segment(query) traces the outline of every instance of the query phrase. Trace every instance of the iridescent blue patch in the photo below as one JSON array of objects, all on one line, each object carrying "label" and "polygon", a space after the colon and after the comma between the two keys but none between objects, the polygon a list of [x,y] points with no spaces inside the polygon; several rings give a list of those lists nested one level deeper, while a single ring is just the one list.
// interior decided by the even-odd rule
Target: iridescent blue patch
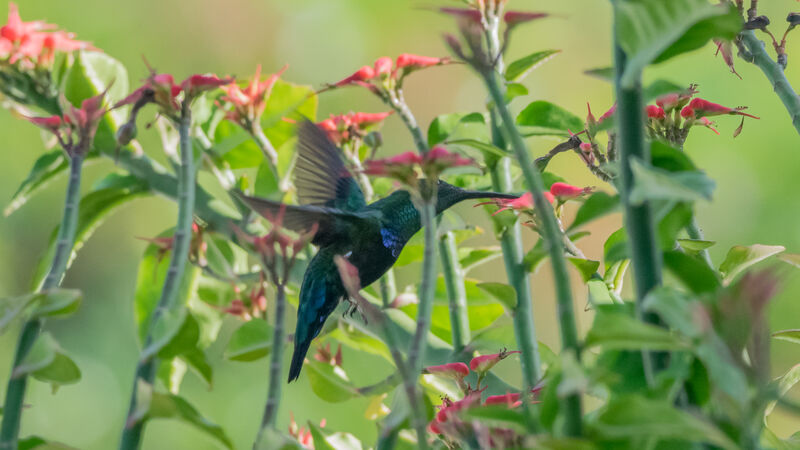
[{"label": "iridescent blue patch", "polygon": [[393,257],[398,257],[403,247],[403,242],[394,230],[387,228],[381,228],[380,232],[382,237],[382,243],[386,248],[391,250]]}]

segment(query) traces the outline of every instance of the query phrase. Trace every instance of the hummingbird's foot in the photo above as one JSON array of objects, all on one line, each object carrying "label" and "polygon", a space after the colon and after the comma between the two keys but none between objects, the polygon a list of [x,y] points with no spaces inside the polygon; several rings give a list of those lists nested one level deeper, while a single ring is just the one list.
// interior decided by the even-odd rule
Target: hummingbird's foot
[{"label": "hummingbird's foot", "polygon": [[348,316],[353,317],[358,312],[364,323],[368,324],[367,318],[359,304],[358,301],[354,301],[349,298],[344,298],[349,304],[348,306],[342,314],[343,317]]}]

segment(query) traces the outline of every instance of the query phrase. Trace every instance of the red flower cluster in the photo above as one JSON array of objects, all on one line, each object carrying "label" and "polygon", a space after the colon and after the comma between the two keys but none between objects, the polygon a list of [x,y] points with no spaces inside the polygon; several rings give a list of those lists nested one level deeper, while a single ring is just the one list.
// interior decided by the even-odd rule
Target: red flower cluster
[{"label": "red flower cluster", "polygon": [[331,348],[330,341],[324,346],[318,346],[314,355],[314,359],[321,362],[334,366],[342,367],[343,362],[342,353],[342,347],[339,343],[336,353],[332,353]]},{"label": "red flower cluster", "polygon": [[[247,296],[247,302],[240,298],[235,298],[227,308],[222,309],[223,312],[239,317],[245,321],[249,321],[254,317],[264,317],[267,309],[267,300],[265,294],[265,287],[263,278],[257,286],[251,289]],[[234,291],[240,295],[240,289],[234,285]]]},{"label": "red flower cluster", "polygon": [[54,30],[56,26],[42,21],[22,22],[16,4],[10,2],[7,23],[0,28],[0,59],[7,59],[9,63],[14,64],[18,62],[26,66],[51,66],[54,60],[56,52],[70,52],[87,49],[96,50],[90,43],[74,40],[75,34],[60,30]]},{"label": "red flower cluster", "polygon": [[100,121],[107,111],[103,104],[105,92],[83,101],[79,109],[69,104],[63,116],[56,115],[48,117],[24,117],[29,121],[55,135],[62,148],[72,157],[77,155],[83,156],[90,150],[96,131]]},{"label": "red flower cluster", "polygon": [[288,66],[285,66],[275,73],[269,76],[265,79],[261,81],[261,66],[258,65],[255,73],[247,86],[242,87],[233,81],[222,87],[226,94],[220,99],[230,105],[234,108],[226,114],[226,118],[238,124],[247,130],[251,125],[259,122],[271,93],[273,86]]},{"label": "red flower cluster", "polygon": [[437,146],[424,155],[412,151],[408,151],[392,157],[374,160],[367,160],[365,164],[364,173],[376,176],[383,176],[393,178],[413,187],[417,187],[418,169],[428,178],[434,178],[446,169],[452,167],[475,165],[474,160],[463,157],[457,153],[448,151],[445,147]]},{"label": "red flower cluster", "polygon": [[398,56],[395,61],[388,57],[384,57],[378,58],[372,66],[364,66],[351,75],[333,84],[333,86],[338,87],[349,85],[356,85],[368,88],[375,93],[378,89],[374,82],[398,82],[411,72],[421,69],[434,66],[446,64],[451,62],[450,58],[446,57],[441,58],[416,55],[406,53]]},{"label": "red flower cluster", "polygon": [[327,133],[331,140],[338,144],[361,138],[365,135],[366,130],[381,123],[381,122],[394,112],[372,113],[365,113],[361,112],[355,113],[352,112],[347,114],[333,115],[317,124],[321,129]]}]

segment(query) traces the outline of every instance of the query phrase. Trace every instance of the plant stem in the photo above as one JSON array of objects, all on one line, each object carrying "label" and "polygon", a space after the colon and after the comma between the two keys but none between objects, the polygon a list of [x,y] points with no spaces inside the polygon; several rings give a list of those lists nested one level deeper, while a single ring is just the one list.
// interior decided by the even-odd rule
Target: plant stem
[{"label": "plant stem", "polygon": [[[562,346],[564,350],[574,352],[576,358],[580,358],[580,348],[578,342],[571,288],[562,244],[563,238],[551,205],[544,197],[544,185],[540,173],[536,170],[522,137],[515,125],[507,105],[495,71],[491,67],[480,71],[486,84],[501,120],[506,136],[509,140],[522,169],[526,184],[533,196],[535,208],[542,223],[542,235],[550,256],[557,295],[558,315],[560,326]],[[582,432],[581,398],[579,394],[573,394],[565,399],[564,407],[566,418],[565,431],[568,436],[579,436]]]},{"label": "plant stem", "polygon": [[408,365],[413,374],[420,374],[423,364],[425,347],[424,343],[430,330],[434,296],[435,292],[436,266],[436,244],[435,205],[427,201],[420,206],[420,218],[423,229],[425,246],[424,247],[422,269],[422,277],[419,296],[419,300],[415,333],[408,353]]},{"label": "plant stem", "polygon": [[439,249],[443,273],[447,291],[449,303],[453,350],[456,355],[461,353],[470,340],[470,331],[466,292],[464,282],[464,272],[459,262],[458,252],[454,235],[450,232],[446,232],[439,239]]},{"label": "plant stem", "polygon": [[[73,247],[79,208],[81,175],[83,155],[75,155],[70,158],[70,172],[62,217],[58,232],[54,255],[49,272],[44,281],[41,290],[48,290],[59,286],[66,270],[67,265]],[[9,378],[6,392],[2,422],[0,429],[0,450],[16,450],[21,420],[21,416],[27,381],[27,375]],[[39,335],[42,325],[42,319],[32,319],[25,322],[21,331],[16,350],[12,370],[24,360]]]},{"label": "plant stem", "polygon": [[[650,291],[661,284],[661,256],[655,235],[655,225],[650,205],[647,201],[639,205],[632,205],[627,199],[634,182],[631,166],[633,159],[638,159],[646,164],[650,162],[649,151],[645,144],[644,133],[644,108],[641,87],[641,73],[633,87],[627,88],[621,85],[621,76],[626,63],[626,56],[620,46],[615,46],[615,82],[617,102],[618,126],[618,135],[620,150],[621,197],[624,205],[625,226],[629,239],[637,298],[640,303]],[[647,322],[657,323],[657,316],[650,314],[643,317]]]},{"label": "plant stem", "polygon": [[[173,238],[172,253],[161,296],[150,320],[150,325],[145,344],[145,348],[151,343],[153,326],[158,323],[163,313],[174,308],[182,278],[187,264],[192,235],[193,212],[195,201],[195,177],[194,158],[190,134],[191,120],[190,98],[183,101],[179,126],[181,162],[179,169],[177,196],[178,206],[178,218]],[[139,360],[134,380],[129,410],[129,415],[137,410],[137,388],[139,380],[152,385],[158,368],[158,358],[154,356],[144,361]],[[124,428],[120,444],[120,450],[133,450],[139,448],[145,422],[143,418]]]},{"label": "plant stem", "polygon": [[781,66],[768,55],[764,42],[757,38],[752,30],[746,30],[739,35],[747,49],[750,53],[749,58],[743,58],[759,67],[772,85],[774,90],[786,108],[789,114],[793,125],[799,134],[800,132],[800,98],[787,79]]},{"label": "plant stem", "polygon": [[254,122],[251,127],[252,128],[251,133],[254,139],[264,155],[270,163],[277,181],[281,181],[277,177],[278,154],[276,150],[264,133],[260,123]]},{"label": "plant stem", "polygon": [[268,394],[261,425],[256,442],[261,442],[261,438],[265,430],[269,428],[275,428],[275,424],[277,420],[277,415],[281,394],[281,376],[285,342],[285,329],[284,325],[285,319],[286,300],[285,289],[282,284],[277,284],[276,289],[275,322],[273,336],[273,344],[269,370],[269,381]]}]

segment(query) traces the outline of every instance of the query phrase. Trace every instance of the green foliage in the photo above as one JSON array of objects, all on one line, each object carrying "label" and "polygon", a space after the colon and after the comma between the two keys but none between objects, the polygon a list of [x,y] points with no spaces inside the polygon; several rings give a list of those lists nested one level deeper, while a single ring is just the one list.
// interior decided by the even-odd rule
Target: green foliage
[{"label": "green foliage", "polygon": [[46,332],[38,336],[26,357],[13,369],[11,377],[15,378],[30,375],[41,381],[51,383],[55,392],[61,385],[73,384],[79,382],[82,374],[77,366],[63,351],[50,333]]},{"label": "green foliage", "polygon": [[535,127],[531,132],[539,134],[562,136],[567,134],[567,129],[576,132],[584,128],[583,120],[566,110],[552,103],[545,101],[539,100],[531,103],[524,108],[519,114],[516,119],[516,124],[526,127]]},{"label": "green foliage", "polygon": [[265,320],[256,318],[242,324],[231,336],[225,351],[225,357],[231,360],[240,361],[255,361],[268,355],[272,347],[272,337],[273,331],[271,326]]},{"label": "green foliage", "polygon": [[659,0],[619,0],[614,2],[617,41],[625,52],[628,58],[622,80],[624,86],[631,87],[637,75],[651,62],[661,62],[683,53],[699,48],[712,38],[732,39],[742,28],[741,18],[733,5],[713,5],[705,0],[677,0],[666,2]]},{"label": "green foliage", "polygon": [[757,244],[749,246],[735,246],[730,249],[719,268],[719,272],[723,276],[726,283],[732,281],[736,276],[755,264],[780,253],[784,251],[786,247],[780,246],[772,246]]},{"label": "green foliage", "polygon": [[505,72],[505,79],[508,81],[519,81],[526,77],[531,71],[537,68],[544,63],[560,52],[560,50],[546,50],[544,51],[538,51],[525,56],[518,59],[509,64]]},{"label": "green foliage", "polygon": [[39,157],[35,162],[30,172],[24,181],[20,185],[10,200],[4,211],[4,216],[9,216],[27,202],[30,197],[41,189],[45,187],[48,183],[61,174],[67,171],[69,163],[65,153],[62,149],[56,149],[48,152]]}]

